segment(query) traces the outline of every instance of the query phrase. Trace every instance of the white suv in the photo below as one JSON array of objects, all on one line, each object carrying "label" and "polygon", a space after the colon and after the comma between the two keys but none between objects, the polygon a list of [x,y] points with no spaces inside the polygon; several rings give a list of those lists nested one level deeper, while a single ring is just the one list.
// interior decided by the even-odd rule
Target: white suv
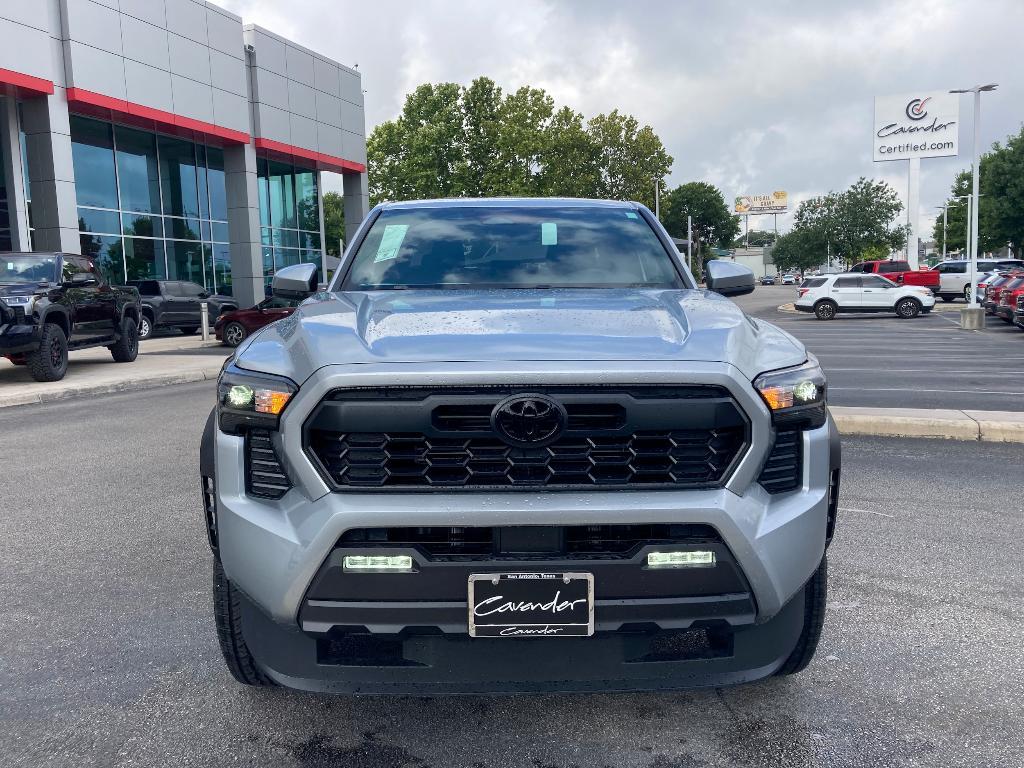
[{"label": "white suv", "polygon": [[[940,273],[940,287],[938,294],[943,300],[948,302],[960,297],[970,301],[970,261],[966,259],[954,259],[941,262],[933,269]],[[976,281],[989,272],[1014,268],[1024,268],[1024,261],[1016,259],[1001,259],[979,258],[977,262]]]},{"label": "white suv", "polygon": [[935,299],[931,289],[919,286],[901,286],[879,275],[846,273],[807,279],[799,288],[799,297],[794,306],[797,311],[812,312],[820,320],[832,320],[839,312],[894,312],[899,318],[911,318],[923,313],[929,313],[934,306]]}]

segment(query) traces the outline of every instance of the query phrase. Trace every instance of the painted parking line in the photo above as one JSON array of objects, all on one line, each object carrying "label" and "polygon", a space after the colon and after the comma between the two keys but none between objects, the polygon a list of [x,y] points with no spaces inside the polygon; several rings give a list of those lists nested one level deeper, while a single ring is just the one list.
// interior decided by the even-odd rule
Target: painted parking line
[{"label": "painted parking line", "polygon": [[894,519],[896,516],[889,514],[872,510],[868,510],[856,508],[839,507],[838,511],[842,512],[863,513]]},{"label": "painted parking line", "polygon": [[840,387],[829,385],[829,391],[879,392],[939,393],[950,394],[996,395],[1024,396],[1024,392],[970,389],[961,390],[957,389],[925,389],[914,387],[887,388],[883,387]]}]

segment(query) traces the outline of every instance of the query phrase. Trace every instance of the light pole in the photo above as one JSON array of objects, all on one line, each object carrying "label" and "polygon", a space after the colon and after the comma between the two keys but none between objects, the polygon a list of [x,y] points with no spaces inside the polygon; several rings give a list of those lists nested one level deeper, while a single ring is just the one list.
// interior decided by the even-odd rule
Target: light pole
[{"label": "light pole", "polygon": [[[973,149],[972,160],[972,208],[970,214],[970,241],[969,245],[970,265],[970,310],[975,316],[979,309],[976,290],[977,268],[979,190],[981,93],[996,90],[997,84],[977,85],[972,88],[951,90],[950,93],[962,94],[967,93],[974,93]],[[979,318],[975,317],[969,322],[965,314],[962,319],[963,327],[980,328],[984,321],[983,316]]]},{"label": "light pole", "polygon": [[935,207],[943,210],[942,251],[942,260],[945,261],[947,253],[946,248],[947,217],[948,202],[940,206]]}]

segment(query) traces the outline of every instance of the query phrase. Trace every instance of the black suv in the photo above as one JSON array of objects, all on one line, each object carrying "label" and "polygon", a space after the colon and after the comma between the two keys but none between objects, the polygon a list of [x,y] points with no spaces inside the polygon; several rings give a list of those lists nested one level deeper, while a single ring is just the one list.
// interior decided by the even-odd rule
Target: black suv
[{"label": "black suv", "polygon": [[36,381],[54,381],[62,379],[66,373],[69,351],[106,345],[116,362],[135,361],[138,350],[138,326],[140,315],[138,293],[134,288],[110,286],[91,259],[78,255],[58,253],[0,253],[0,354],[16,365],[26,365]]},{"label": "black suv", "polygon": [[139,332],[139,339],[149,338],[156,329],[162,327],[172,327],[180,329],[186,335],[194,334],[201,324],[201,302],[206,301],[208,305],[209,324],[212,328],[217,317],[224,312],[238,309],[238,304],[230,297],[210,294],[204,287],[194,282],[150,279],[129,281],[129,284],[137,288],[141,297],[142,311]]}]

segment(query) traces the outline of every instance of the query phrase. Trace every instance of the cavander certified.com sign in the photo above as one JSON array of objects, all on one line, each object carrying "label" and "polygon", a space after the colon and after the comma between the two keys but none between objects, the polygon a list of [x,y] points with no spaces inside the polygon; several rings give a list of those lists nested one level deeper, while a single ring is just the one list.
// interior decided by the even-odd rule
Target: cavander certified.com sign
[{"label": "cavander certified.com sign", "polygon": [[914,93],[896,96],[876,97],[874,115],[873,156],[874,161],[902,160],[912,158],[952,156],[958,155],[959,95],[946,92]]}]

